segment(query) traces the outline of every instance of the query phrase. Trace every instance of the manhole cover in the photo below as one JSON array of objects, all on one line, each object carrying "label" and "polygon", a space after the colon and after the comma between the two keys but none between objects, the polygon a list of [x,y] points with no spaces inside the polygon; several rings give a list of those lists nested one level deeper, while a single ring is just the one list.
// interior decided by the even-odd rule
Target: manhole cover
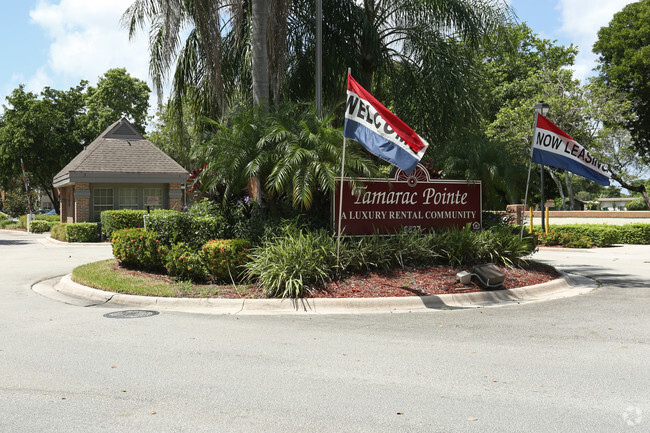
[{"label": "manhole cover", "polygon": [[159,311],[147,310],[125,310],[123,311],[118,311],[105,314],[104,313],[104,317],[110,318],[123,319],[129,319],[142,318],[154,316],[159,314]]}]

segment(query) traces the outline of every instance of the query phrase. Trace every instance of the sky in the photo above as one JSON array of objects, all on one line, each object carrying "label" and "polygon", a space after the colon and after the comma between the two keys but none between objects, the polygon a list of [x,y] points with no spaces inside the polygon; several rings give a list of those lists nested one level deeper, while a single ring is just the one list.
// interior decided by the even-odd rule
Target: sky
[{"label": "sky", "polygon": [[[134,0],[0,0],[0,15],[3,19],[3,24],[0,28],[0,56],[3,60],[0,64],[0,104],[6,104],[5,97],[22,83],[28,90],[39,94],[45,86],[65,90],[78,84],[83,79],[95,85],[99,77],[109,69],[118,67],[125,68],[130,75],[147,81],[152,88],[148,74],[147,32],[140,32],[133,41],[129,41],[128,34],[119,24],[120,16]],[[596,57],[591,51],[599,29],[610,22],[614,14],[632,0],[509,0],[520,22],[525,22],[542,37],[556,41],[563,45],[575,44],[580,50],[575,67],[575,78],[583,79],[593,73]]]}]

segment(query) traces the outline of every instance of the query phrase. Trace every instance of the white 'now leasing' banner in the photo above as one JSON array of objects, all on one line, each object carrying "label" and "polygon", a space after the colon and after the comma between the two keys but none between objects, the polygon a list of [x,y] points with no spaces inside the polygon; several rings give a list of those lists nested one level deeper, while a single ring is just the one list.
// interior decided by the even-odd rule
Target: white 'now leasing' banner
[{"label": "white 'now leasing' banner", "polygon": [[533,150],[532,161],[541,164],[561,168],[596,182],[604,186],[609,186],[611,174],[607,166],[596,159],[582,146],[567,134],[539,113],[533,137]]}]

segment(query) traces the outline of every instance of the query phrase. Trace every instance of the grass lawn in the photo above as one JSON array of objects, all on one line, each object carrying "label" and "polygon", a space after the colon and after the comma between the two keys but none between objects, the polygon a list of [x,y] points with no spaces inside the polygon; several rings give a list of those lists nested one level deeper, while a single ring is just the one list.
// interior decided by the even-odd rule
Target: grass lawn
[{"label": "grass lawn", "polygon": [[207,298],[242,298],[255,297],[256,290],[250,285],[232,285],[196,284],[186,281],[177,281],[169,276],[129,270],[119,267],[115,259],[111,259],[80,266],[72,271],[72,280],[83,285],[107,291],[125,294],[166,297]]}]

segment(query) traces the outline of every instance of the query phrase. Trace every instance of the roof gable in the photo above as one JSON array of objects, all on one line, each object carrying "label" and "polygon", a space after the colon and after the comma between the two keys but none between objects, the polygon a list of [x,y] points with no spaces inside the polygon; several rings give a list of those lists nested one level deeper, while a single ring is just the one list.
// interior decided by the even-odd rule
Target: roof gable
[{"label": "roof gable", "polygon": [[99,138],[121,139],[130,140],[143,140],[145,139],[135,128],[130,122],[123,118],[121,121],[115,123],[108,128],[101,134]]},{"label": "roof gable", "polygon": [[54,177],[54,186],[59,187],[72,182],[97,182],[111,180],[117,182],[133,181],[134,178],[140,178],[144,181],[177,182],[182,182],[187,178],[188,172],[170,157],[148,140],[141,135],[128,120],[123,118],[109,126],[105,131],[70,162]]}]

